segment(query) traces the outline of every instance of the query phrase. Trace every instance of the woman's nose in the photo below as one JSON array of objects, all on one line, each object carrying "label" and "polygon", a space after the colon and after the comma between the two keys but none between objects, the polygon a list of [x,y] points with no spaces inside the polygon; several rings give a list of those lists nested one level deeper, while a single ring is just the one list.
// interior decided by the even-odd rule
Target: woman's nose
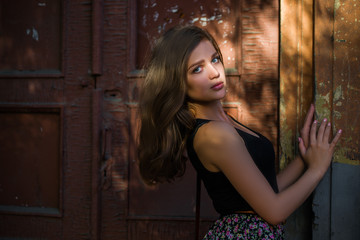
[{"label": "woman's nose", "polygon": [[215,65],[214,67],[214,65],[210,63],[208,68],[209,74],[209,78],[212,79],[219,77],[220,73],[216,67]]}]

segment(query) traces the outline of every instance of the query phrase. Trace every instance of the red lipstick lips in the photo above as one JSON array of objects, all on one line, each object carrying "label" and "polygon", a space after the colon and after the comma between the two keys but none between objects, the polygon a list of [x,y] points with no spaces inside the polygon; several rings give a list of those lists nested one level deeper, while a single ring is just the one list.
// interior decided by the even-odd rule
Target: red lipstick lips
[{"label": "red lipstick lips", "polygon": [[215,84],[211,87],[211,89],[216,90],[220,90],[224,87],[224,83],[223,82],[219,82]]}]

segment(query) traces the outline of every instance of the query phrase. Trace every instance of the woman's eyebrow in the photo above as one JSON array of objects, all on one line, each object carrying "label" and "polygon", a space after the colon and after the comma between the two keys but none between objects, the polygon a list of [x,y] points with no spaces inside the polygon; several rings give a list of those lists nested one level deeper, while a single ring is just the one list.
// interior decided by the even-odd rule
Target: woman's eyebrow
[{"label": "woman's eyebrow", "polygon": [[[200,64],[204,62],[204,60],[202,59],[192,64],[188,67],[188,70],[192,68],[192,67]],[[215,57],[215,56],[219,55],[219,53],[215,51],[211,56],[211,58]]]},{"label": "woman's eyebrow", "polygon": [[196,62],[189,66],[188,70],[195,66],[200,64],[204,62],[204,60],[200,60]]},{"label": "woman's eyebrow", "polygon": [[212,58],[216,56],[219,56],[219,53],[218,52],[214,52],[212,56]]}]

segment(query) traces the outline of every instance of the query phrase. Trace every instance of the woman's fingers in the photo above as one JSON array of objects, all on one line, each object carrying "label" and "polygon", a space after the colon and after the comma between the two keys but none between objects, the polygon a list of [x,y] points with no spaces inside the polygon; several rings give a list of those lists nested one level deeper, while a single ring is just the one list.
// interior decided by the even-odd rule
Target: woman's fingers
[{"label": "woman's fingers", "polygon": [[313,117],[315,108],[313,104],[311,104],[309,109],[305,118],[305,121],[304,126],[306,126],[310,127]]},{"label": "woman's fingers", "polygon": [[[323,143],[328,144],[329,144],[331,129],[331,125],[329,121],[328,124],[326,119],[324,119],[319,129],[318,134],[318,140],[322,140]],[[333,139],[330,144],[330,149],[333,149],[337,143],[341,135],[342,131],[341,128],[337,133]]]},{"label": "woman's fingers", "polygon": [[317,140],[316,136],[317,126],[317,121],[315,120],[312,124],[310,131],[310,145],[315,144],[316,142],[316,138]]},{"label": "woman's fingers", "polygon": [[330,145],[330,148],[333,149],[334,149],[337,143],[340,138],[342,131],[341,129],[340,129],[335,136],[332,141]]},{"label": "woman's fingers", "polygon": [[328,144],[329,142],[330,135],[331,129],[331,124],[329,121],[326,125],[325,131],[324,133],[323,142]]},{"label": "woman's fingers", "polygon": [[306,153],[306,148],[303,141],[301,137],[298,138],[299,144],[299,149],[301,156],[302,156],[304,157]]},{"label": "woman's fingers", "polygon": [[324,134],[326,125],[327,124],[327,120],[328,119],[324,118],[321,123],[319,128],[317,136],[317,140],[320,142],[323,142],[324,138]]},{"label": "woman's fingers", "polygon": [[309,144],[309,135],[312,121],[314,114],[315,108],[313,104],[311,104],[306,116],[305,119],[303,127],[300,132],[301,137],[306,148]]}]

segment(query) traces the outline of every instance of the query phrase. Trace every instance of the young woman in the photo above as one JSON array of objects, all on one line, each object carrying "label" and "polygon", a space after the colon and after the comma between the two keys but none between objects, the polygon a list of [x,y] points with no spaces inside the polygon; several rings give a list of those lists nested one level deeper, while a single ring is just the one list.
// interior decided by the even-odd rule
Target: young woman
[{"label": "young woman", "polygon": [[335,146],[340,136],[340,130],[330,142],[331,125],[325,118],[317,128],[317,121],[312,121],[314,109],[311,105],[299,141],[300,156],[296,157],[280,174],[276,175],[274,166],[275,156],[271,142],[259,133],[252,130],[233,119],[223,109],[221,101],[226,96],[226,80],[222,55],[216,42],[207,31],[194,26],[172,28],[160,38],[154,47],[140,95],[140,114],[141,124],[138,151],[140,173],[146,183],[151,184],[172,180],[185,172],[185,162],[188,157],[202,179],[216,210],[220,213],[220,217],[209,230],[204,239],[283,239],[283,221],[302,204],[315,188],[329,167]]}]

